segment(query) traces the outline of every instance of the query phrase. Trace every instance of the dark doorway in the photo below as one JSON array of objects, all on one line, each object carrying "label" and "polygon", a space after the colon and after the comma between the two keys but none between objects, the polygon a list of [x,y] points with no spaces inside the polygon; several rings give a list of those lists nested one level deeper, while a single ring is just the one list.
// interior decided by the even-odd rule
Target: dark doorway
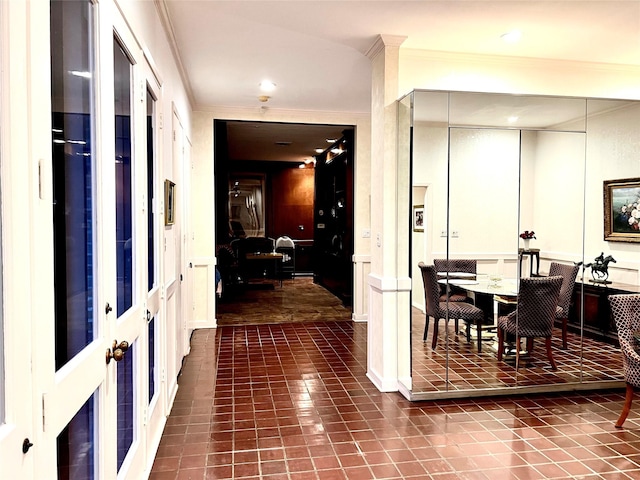
[{"label": "dark doorway", "polygon": [[[289,237],[295,243],[295,265],[292,270],[296,276],[313,276],[315,282],[323,286],[340,298],[345,305],[351,305],[353,282],[352,266],[353,244],[353,187],[354,127],[346,125],[321,125],[221,120],[214,120],[214,157],[216,232],[218,263],[224,278],[227,261],[234,259],[220,259],[219,251],[224,250],[222,257],[237,254],[234,245],[239,245],[238,239],[246,237],[264,237],[276,240],[281,237]],[[232,271],[226,281],[242,282],[242,272]]]}]

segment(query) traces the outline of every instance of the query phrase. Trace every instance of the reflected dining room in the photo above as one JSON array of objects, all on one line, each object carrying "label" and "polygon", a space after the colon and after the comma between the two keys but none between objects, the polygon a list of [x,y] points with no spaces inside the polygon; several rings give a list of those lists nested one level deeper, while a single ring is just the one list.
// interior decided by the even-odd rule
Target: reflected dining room
[{"label": "reflected dining room", "polygon": [[[604,333],[600,329],[587,327],[579,320],[589,313],[581,301],[584,287],[579,265],[564,265],[551,261],[548,274],[516,279],[489,273],[477,273],[476,262],[471,260],[451,260],[452,269],[440,260],[435,262],[440,271],[421,262],[425,295],[426,313],[414,306],[412,310],[412,388],[426,399],[432,393],[492,390],[508,387],[537,387],[541,391],[553,386],[585,383],[593,385],[603,382],[622,382],[623,358],[617,338],[612,332]],[[604,310],[590,315],[609,317],[611,313],[606,296],[595,301]],[[482,320],[470,320],[469,311],[473,312],[481,310]],[[430,303],[439,303],[439,318],[435,318]],[[605,294],[617,292],[612,284],[599,293]],[[542,284],[556,280],[553,292]],[[454,271],[465,264],[474,266],[466,271]],[[546,325],[543,333],[537,333],[543,320]],[[432,294],[436,281],[439,297]],[[537,331],[529,325],[530,320],[536,324]],[[459,304],[467,305],[461,312]],[[593,303],[593,299],[587,297],[586,301]]]}]

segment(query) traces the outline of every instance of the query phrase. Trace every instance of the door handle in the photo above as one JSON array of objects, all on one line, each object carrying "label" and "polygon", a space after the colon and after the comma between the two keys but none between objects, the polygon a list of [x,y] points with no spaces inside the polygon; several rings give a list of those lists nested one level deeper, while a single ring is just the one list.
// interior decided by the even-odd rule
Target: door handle
[{"label": "door handle", "polygon": [[33,443],[28,439],[30,438],[25,438],[22,445],[22,451],[25,455],[33,445]]},{"label": "door handle", "polygon": [[129,348],[129,344],[127,341],[123,341],[118,344],[117,340],[114,340],[111,348],[106,350],[106,364],[109,364],[112,358],[117,362],[121,361],[123,359],[125,354]]}]

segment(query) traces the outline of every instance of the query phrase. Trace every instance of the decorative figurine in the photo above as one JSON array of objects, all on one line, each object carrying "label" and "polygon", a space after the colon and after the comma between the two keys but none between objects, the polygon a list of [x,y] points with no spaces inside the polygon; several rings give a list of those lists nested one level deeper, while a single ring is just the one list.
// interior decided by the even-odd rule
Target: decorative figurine
[{"label": "decorative figurine", "polygon": [[594,262],[583,265],[586,268],[590,267],[593,279],[589,281],[595,283],[599,283],[606,284],[613,283],[610,281],[608,281],[608,264],[612,262],[616,264],[616,260],[610,255],[604,257],[603,251],[599,256],[594,259]]}]

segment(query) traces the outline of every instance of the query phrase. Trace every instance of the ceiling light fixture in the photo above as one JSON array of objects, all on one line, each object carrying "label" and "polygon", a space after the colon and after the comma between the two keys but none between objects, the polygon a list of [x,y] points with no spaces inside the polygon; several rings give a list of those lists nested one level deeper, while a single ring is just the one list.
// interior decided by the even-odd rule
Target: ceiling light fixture
[{"label": "ceiling light fixture", "polygon": [[261,91],[266,92],[271,92],[275,90],[276,86],[277,85],[269,80],[264,80],[259,84]]},{"label": "ceiling light fixture", "polygon": [[316,148],[315,151],[315,152],[319,154],[322,153],[323,153],[324,149],[320,148]]},{"label": "ceiling light fixture", "polygon": [[501,37],[505,42],[510,43],[514,43],[518,42],[521,38],[522,34],[518,29],[502,34]]},{"label": "ceiling light fixture", "polygon": [[338,140],[336,139],[327,138],[326,141],[328,143],[334,143]]},{"label": "ceiling light fixture", "polygon": [[518,121],[519,117],[517,116],[512,116],[508,117],[508,122],[510,123],[514,123]]},{"label": "ceiling light fixture", "polygon": [[270,96],[266,95],[262,95],[258,97],[258,100],[261,102],[267,102],[270,98]]}]

